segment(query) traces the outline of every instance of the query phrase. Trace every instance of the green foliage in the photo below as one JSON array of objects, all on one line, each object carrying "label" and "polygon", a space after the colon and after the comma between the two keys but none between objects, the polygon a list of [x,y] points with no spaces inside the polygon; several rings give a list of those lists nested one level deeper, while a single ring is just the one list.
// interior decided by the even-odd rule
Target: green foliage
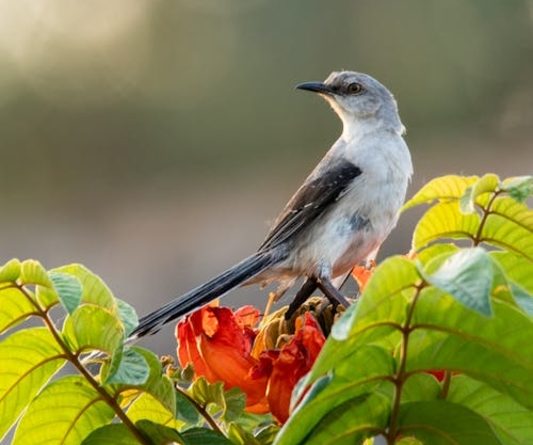
[{"label": "green foliage", "polygon": [[[362,444],[379,435],[384,436],[389,444],[525,444],[533,441],[533,321],[531,317],[533,297],[533,212],[524,204],[532,192],[532,177],[525,177],[501,181],[493,174],[481,178],[451,176],[435,179],[424,187],[405,205],[405,209],[421,204],[432,204],[417,225],[413,237],[413,251],[409,257],[393,257],[386,260],[376,269],[362,296],[335,325],[313,369],[299,384],[293,394],[293,413],[274,442],[278,445],[313,444]],[[443,377],[441,382],[431,372]]]},{"label": "green foliage", "polygon": [[[237,437],[235,431],[240,431],[259,445],[271,444],[274,435],[261,428],[263,417],[244,414],[245,396],[236,388],[225,392],[221,383],[211,384],[202,379],[190,384],[190,369],[180,370],[169,364],[166,374],[158,357],[149,350],[126,344],[126,338],[137,325],[138,319],[134,309],[128,304],[114,297],[103,281],[83,266],[74,264],[47,271],[39,262],[11,260],[0,268],[0,331],[5,335],[0,342],[0,440],[15,425],[13,445],[54,443],[73,444],[160,444],[174,442],[185,445],[242,443],[227,437]],[[50,314],[55,307],[63,309],[63,327],[56,325]],[[41,322],[42,327],[25,327],[13,332],[13,328],[31,318]],[[58,377],[57,373],[68,363],[75,373]]]},{"label": "green foliage", "polygon": [[[178,368],[166,357],[163,364],[152,351],[127,344],[126,339],[139,322],[133,307],[115,297],[101,279],[83,266],[74,264],[47,271],[37,260],[11,260],[0,268],[0,441],[14,428],[13,444],[146,444],[219,445],[371,444],[375,436],[384,436],[390,444],[482,444],[519,445],[533,441],[533,236],[533,213],[526,204],[533,191],[532,177],[511,178],[503,181],[491,173],[480,178],[452,176],[435,179],[422,188],[404,208],[430,203],[413,233],[413,251],[409,257],[394,256],[384,261],[375,271],[361,298],[353,304],[336,324],[311,372],[301,380],[293,392],[292,415],[280,431],[271,417],[245,413],[245,396],[237,387],[227,391],[221,383],[210,383],[202,377],[191,383],[191,370]],[[58,326],[50,314],[61,311],[62,326]]]},{"label": "green foliage", "polygon": [[[82,376],[67,376],[56,380],[45,387],[30,405],[19,424],[13,441],[13,445],[20,445],[42,443],[62,443],[72,445],[80,443],[92,430],[108,423],[113,419],[114,415],[112,408],[106,404],[100,395]],[[53,423],[53,427],[49,426]]]}]

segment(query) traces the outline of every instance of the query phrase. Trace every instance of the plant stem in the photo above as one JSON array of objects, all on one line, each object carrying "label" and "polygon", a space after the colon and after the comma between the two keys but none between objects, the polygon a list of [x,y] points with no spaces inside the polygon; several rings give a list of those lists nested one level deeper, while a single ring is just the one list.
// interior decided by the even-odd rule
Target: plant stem
[{"label": "plant stem", "polygon": [[488,217],[491,213],[491,207],[496,197],[502,192],[498,190],[493,193],[493,195],[491,198],[486,207],[482,207],[483,215],[479,226],[477,231],[472,240],[474,246],[479,245],[482,241],[482,237],[481,237],[484,226]]},{"label": "plant stem", "polygon": [[404,384],[407,379],[406,371],[409,336],[412,330],[411,323],[413,317],[416,304],[422,290],[427,284],[423,282],[416,286],[416,292],[409,307],[405,322],[401,329],[402,333],[402,341],[400,355],[400,361],[397,373],[393,379],[395,387],[395,391],[389,426],[388,432],[385,437],[388,445],[394,445],[398,432],[398,421],[402,392]]},{"label": "plant stem", "polygon": [[71,351],[62,338],[58,330],[53,321],[48,314],[31,296],[23,286],[17,284],[17,287],[20,291],[30,302],[35,308],[38,315],[42,318],[48,329],[65,354],[65,358],[73,365],[101,397],[114,411],[117,416],[130,431],[137,440],[143,445],[150,445],[150,442],[144,437],[140,431],[127,416],[118,403],[96,380],[88,370],[83,365],[76,354]]},{"label": "plant stem", "polygon": [[442,400],[447,398],[450,387],[451,381],[451,372],[449,371],[445,371],[443,385],[440,393],[439,396]]},{"label": "plant stem", "polygon": [[225,435],[221,429],[213,417],[207,412],[206,408],[199,403],[193,398],[185,391],[180,388],[176,383],[175,385],[175,389],[192,403],[198,411],[211,427],[212,429],[216,431],[222,435]]}]

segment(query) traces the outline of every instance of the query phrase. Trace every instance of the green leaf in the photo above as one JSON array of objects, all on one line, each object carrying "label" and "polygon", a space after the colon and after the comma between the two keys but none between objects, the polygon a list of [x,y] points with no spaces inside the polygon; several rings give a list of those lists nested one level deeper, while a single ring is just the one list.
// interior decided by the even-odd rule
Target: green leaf
[{"label": "green leaf", "polygon": [[87,352],[94,350],[104,352],[111,356],[122,344],[124,337],[124,333],[122,324],[115,315],[105,308],[86,303],[79,306],[65,321],[63,329],[64,336],[72,350],[78,352],[82,351]]},{"label": "green leaf", "polygon": [[[533,264],[533,236],[532,229],[524,226],[519,222],[511,220],[508,214],[504,216],[496,213],[492,213],[487,217],[479,238],[479,242],[484,242],[509,251],[522,255]],[[501,201],[495,200],[495,208]]]},{"label": "green leaf", "polygon": [[[529,292],[520,285],[515,282],[509,277],[501,263],[495,259],[495,255],[490,255],[493,262],[493,268],[495,275],[495,281],[492,292],[494,298],[499,299],[522,309],[527,315],[533,315],[533,293]],[[527,261],[521,257],[514,256],[517,258],[527,263]],[[501,253],[499,252],[492,252],[495,253]]]},{"label": "green leaf", "polygon": [[[316,379],[315,385],[310,388],[302,400],[293,411],[291,416],[282,429],[284,440],[279,443],[286,444],[307,443],[309,432],[317,427],[322,418],[330,418],[335,427],[341,429],[345,426],[343,422],[337,423],[332,419],[344,410],[353,409],[357,412],[349,411],[354,422],[359,412],[357,407],[362,396],[365,401],[368,394],[374,392],[381,385],[391,385],[390,381],[383,381],[393,374],[395,366],[394,359],[386,349],[376,346],[364,345],[354,349],[349,341],[334,343],[341,359],[334,361],[332,357],[313,368],[303,385],[293,398],[297,400],[302,397],[304,389]],[[368,403],[374,402],[372,397]],[[325,370],[327,377],[322,374]],[[321,443],[317,441],[311,443]]]},{"label": "green leaf", "polygon": [[17,259],[10,260],[0,267],[0,283],[14,283],[19,278],[21,271],[21,262]]},{"label": "green leaf", "polygon": [[426,373],[419,373],[408,376],[410,377],[405,381],[402,392],[402,403],[418,401],[428,401],[437,399],[441,391],[441,387],[433,375]]},{"label": "green leaf", "polygon": [[515,401],[485,384],[463,375],[459,375],[452,378],[447,398],[447,401],[465,406],[479,415],[489,424],[500,440],[502,444],[511,445],[527,444],[533,436],[533,412],[522,406]]},{"label": "green leaf", "polygon": [[223,414],[223,420],[227,423],[238,419],[242,414],[244,410],[246,403],[246,396],[240,388],[235,387],[228,390],[224,392],[224,398],[225,404]]},{"label": "green leaf", "polygon": [[99,393],[81,376],[69,376],[58,379],[47,386],[32,403],[21,420],[15,434],[13,445],[35,445],[52,443],[69,445],[78,445],[92,430],[108,423],[114,418],[114,411],[104,401]]},{"label": "green leaf", "polygon": [[181,435],[186,445],[234,445],[226,437],[212,430],[204,428],[196,428],[196,427],[187,430],[181,433]]},{"label": "green leaf", "polygon": [[176,397],[174,388],[170,379],[162,373],[161,363],[156,355],[150,351],[146,349],[134,346],[134,350],[142,356],[148,365],[149,371],[149,376],[145,383],[137,385],[127,384],[116,384],[112,385],[115,392],[122,392],[128,390],[134,389],[151,394],[157,400],[174,416],[176,411]]},{"label": "green leaf", "polygon": [[454,244],[450,243],[437,243],[439,244],[434,244],[420,251],[416,256],[416,260],[421,264],[426,265],[431,262],[436,258],[445,254],[451,255],[451,254],[456,252],[460,249]]},{"label": "green leaf", "polygon": [[469,310],[450,296],[434,288],[428,288],[421,291],[414,311],[412,331],[409,337],[408,358],[406,372],[425,371],[440,369],[459,372],[487,383],[499,391],[511,397],[524,406],[533,408],[533,385],[528,383],[533,370],[533,322],[530,317],[506,303],[498,300],[493,301],[494,316],[490,318]]},{"label": "green leaf", "polygon": [[462,214],[459,210],[458,202],[446,202],[437,204],[429,209],[418,222],[413,235],[413,248],[418,251],[425,247],[432,242],[438,240],[467,238],[471,239],[476,233],[481,221],[478,213],[466,214]]},{"label": "green leaf", "polygon": [[459,212],[457,202],[440,203],[432,207],[426,212],[417,225],[413,237],[413,248],[419,251],[436,240],[455,239],[468,239],[477,243],[487,243],[503,249],[512,251],[523,256],[530,261],[533,261],[533,212],[524,205],[504,196],[498,196],[492,203],[490,210],[481,227],[482,218],[476,213],[466,215]]},{"label": "green leaf", "polygon": [[385,260],[377,267],[367,285],[359,303],[358,303],[354,312],[350,312],[339,321],[340,326],[332,331],[333,337],[337,340],[342,340],[356,335],[372,326],[377,322],[382,323],[386,320],[393,322],[401,323],[405,318],[404,310],[406,302],[403,292],[407,291],[412,295],[415,283],[421,282],[421,278],[414,263],[410,260],[400,256],[395,256]]},{"label": "green leaf", "polygon": [[457,200],[463,195],[468,187],[473,184],[479,179],[477,176],[466,177],[451,175],[449,175],[433,179],[421,188],[420,191],[415,194],[415,196],[404,205],[402,211],[421,204],[430,203],[436,200],[443,201]]},{"label": "green leaf", "polygon": [[236,445],[271,445],[274,441],[279,431],[279,426],[272,424],[262,428],[256,433],[252,435],[253,428],[248,428],[234,422],[229,424],[227,434],[231,442]]},{"label": "green leaf", "polygon": [[143,355],[150,368],[150,375],[145,384],[137,386],[142,390],[151,394],[155,397],[168,409],[175,415],[176,399],[175,391],[172,382],[167,376],[163,374],[161,364],[157,356],[147,349],[136,347],[136,350]]},{"label": "green leaf", "polygon": [[199,423],[200,419],[200,415],[194,404],[180,391],[176,391],[176,415],[177,419],[181,420],[186,423],[190,425],[195,425]]},{"label": "green leaf", "polygon": [[225,408],[225,403],[223,383],[222,382],[210,383],[203,377],[201,377],[195,381],[190,388],[190,393],[193,399],[201,405],[206,406],[210,404],[213,404],[219,407]]},{"label": "green leaf", "polygon": [[109,424],[94,430],[84,439],[81,445],[137,445],[139,442],[127,427],[123,424]]},{"label": "green leaf", "polygon": [[59,297],[54,287],[46,287],[37,285],[36,288],[36,298],[40,306],[44,309],[48,309],[55,305],[55,304],[59,302]]},{"label": "green leaf", "polygon": [[82,288],[78,279],[71,275],[63,273],[50,271],[49,276],[57,293],[59,300],[68,313],[72,313],[77,308],[81,301],[82,293]]},{"label": "green leaf", "polygon": [[235,423],[231,423],[228,428],[228,437],[233,444],[240,445],[262,445],[260,441],[256,439],[252,433],[243,428],[239,425]]},{"label": "green leaf", "polygon": [[527,292],[519,286],[511,282],[510,285],[510,289],[515,301],[522,310],[528,315],[533,316],[533,296]]},{"label": "green leaf", "polygon": [[5,288],[0,290],[0,333],[6,332],[11,328],[16,326],[31,316],[37,314],[36,308],[34,306],[21,292],[18,288]]},{"label": "green leaf", "polygon": [[494,276],[491,259],[483,249],[479,248],[464,249],[450,256],[436,272],[430,275],[426,276],[426,280],[434,286],[450,294],[467,307],[487,316],[492,314],[490,298]]},{"label": "green leaf", "polygon": [[527,206],[508,197],[500,196],[494,200],[491,206],[490,213],[480,234],[480,241],[489,243],[496,246],[516,253],[522,255],[531,262],[533,262],[533,211],[527,208]]},{"label": "green leaf", "polygon": [[244,393],[238,388],[234,388],[224,392],[223,382],[210,383],[203,377],[201,377],[193,382],[189,390],[191,397],[199,404],[205,407],[209,406],[211,412],[216,413],[225,422],[230,422],[239,418],[243,412],[246,398]]},{"label": "green leaf", "polygon": [[50,333],[44,328],[30,328],[12,334],[0,342],[0,361],[1,365],[0,392],[0,441],[21,413],[46,383],[66,362],[62,351]]},{"label": "green leaf", "polygon": [[306,381],[305,386],[328,372],[336,365],[349,357],[362,345],[374,344],[388,347],[392,344],[397,344],[400,336],[398,328],[405,320],[407,303],[411,300],[415,292],[415,285],[423,281],[413,261],[401,256],[395,256],[387,259],[379,265],[368,283],[362,296],[355,307],[349,309],[336,323],[313,368]]},{"label": "green leaf", "polygon": [[[128,418],[134,422],[144,419],[147,420],[176,429],[182,428],[185,424],[185,422],[174,419],[174,414],[161,404],[158,400],[148,393],[141,393],[131,404],[127,412]],[[198,422],[190,422],[189,425],[193,425]]]},{"label": "green leaf", "polygon": [[179,433],[175,430],[166,426],[155,423],[148,420],[141,420],[135,423],[138,428],[139,428],[146,438],[147,438],[155,445],[162,445],[176,443],[181,444],[185,444],[184,440]]},{"label": "green leaf", "polygon": [[502,269],[506,277],[526,290],[529,294],[533,295],[533,280],[532,265],[530,261],[526,260],[523,256],[515,254],[512,252],[506,252],[496,251],[490,253],[491,258],[497,262]]},{"label": "green leaf", "polygon": [[407,403],[401,406],[399,418],[399,431],[401,435],[413,435],[425,444],[438,445],[471,445],[475,444],[492,445],[502,445],[489,425],[482,417],[466,407],[445,401],[422,401]]},{"label": "green leaf", "polygon": [[505,179],[502,186],[502,190],[507,191],[512,198],[520,202],[524,202],[527,198],[533,194],[533,176],[519,176],[521,177],[516,177]]},{"label": "green leaf", "polygon": [[21,268],[20,281],[25,285],[38,285],[46,287],[52,287],[52,283],[45,269],[40,262],[33,260],[26,260],[21,264]]},{"label": "green leaf", "polygon": [[385,430],[390,410],[390,398],[379,391],[375,391],[371,394],[363,394],[358,397],[349,400],[329,410],[325,416],[314,420],[316,425],[310,430],[304,427],[298,428],[286,428],[290,423],[284,425],[275,443],[277,445],[294,445],[298,444],[313,445],[333,445],[359,443],[366,438],[378,435],[380,430]]},{"label": "green leaf", "polygon": [[467,188],[465,192],[460,199],[460,208],[463,213],[472,213],[475,209],[475,201],[477,197],[485,193],[494,192],[499,188],[500,181],[497,175],[493,174],[486,174],[481,178]]},{"label": "green leaf", "polygon": [[83,290],[81,299],[83,303],[90,303],[107,309],[113,312],[117,311],[116,302],[110,290],[100,277],[95,274],[85,267],[79,264],[71,264],[54,269],[53,272],[66,273],[78,279],[82,286]]},{"label": "green leaf", "polygon": [[269,445],[273,444],[278,434],[279,434],[280,428],[277,424],[270,424],[258,430],[255,436],[256,440],[262,445]]},{"label": "green leaf", "polygon": [[532,236],[533,232],[533,211],[530,209],[523,203],[518,202],[506,196],[498,196],[493,202],[490,208],[491,215],[497,215],[515,223],[518,226],[528,231]]},{"label": "green leaf", "polygon": [[150,372],[150,368],[142,353],[138,352],[135,347],[127,347],[122,350],[115,351],[103,382],[105,384],[119,383],[126,385],[141,385],[147,382]]},{"label": "green leaf", "polygon": [[134,308],[123,300],[116,299],[118,309],[118,313],[121,321],[124,326],[125,332],[125,336],[128,337],[131,333],[139,324],[139,320],[136,312]]}]

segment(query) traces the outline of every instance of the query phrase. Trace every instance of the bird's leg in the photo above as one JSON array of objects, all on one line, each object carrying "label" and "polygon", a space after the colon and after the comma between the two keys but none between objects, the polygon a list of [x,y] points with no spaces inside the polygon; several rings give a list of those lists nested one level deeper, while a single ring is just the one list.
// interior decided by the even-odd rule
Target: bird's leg
[{"label": "bird's leg", "polygon": [[317,283],[317,279],[313,277],[309,277],[304,283],[290,304],[288,309],[285,314],[285,320],[289,320],[293,316],[296,311],[311,295],[316,289],[318,285]]},{"label": "bird's leg", "polygon": [[334,306],[341,304],[346,308],[349,306],[349,302],[346,299],[332,283],[329,279],[325,278],[320,278],[317,282],[318,287],[330,301]]}]

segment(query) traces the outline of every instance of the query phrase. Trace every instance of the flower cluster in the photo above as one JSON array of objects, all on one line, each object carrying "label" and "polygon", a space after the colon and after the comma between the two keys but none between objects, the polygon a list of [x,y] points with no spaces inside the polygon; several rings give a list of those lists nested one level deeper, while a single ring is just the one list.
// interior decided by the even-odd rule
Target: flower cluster
[{"label": "flower cluster", "polygon": [[325,335],[315,316],[308,312],[298,315],[291,321],[285,321],[284,316],[285,308],[260,321],[261,317],[258,310],[251,306],[245,306],[235,311],[225,307],[205,306],[178,323],[176,330],[176,336],[178,340],[178,356],[181,366],[193,365],[197,377],[203,376],[212,383],[222,381],[227,389],[238,387],[247,395],[247,411],[255,413],[271,412],[281,423],[288,418],[292,390],[299,379],[309,371],[325,342]]}]

